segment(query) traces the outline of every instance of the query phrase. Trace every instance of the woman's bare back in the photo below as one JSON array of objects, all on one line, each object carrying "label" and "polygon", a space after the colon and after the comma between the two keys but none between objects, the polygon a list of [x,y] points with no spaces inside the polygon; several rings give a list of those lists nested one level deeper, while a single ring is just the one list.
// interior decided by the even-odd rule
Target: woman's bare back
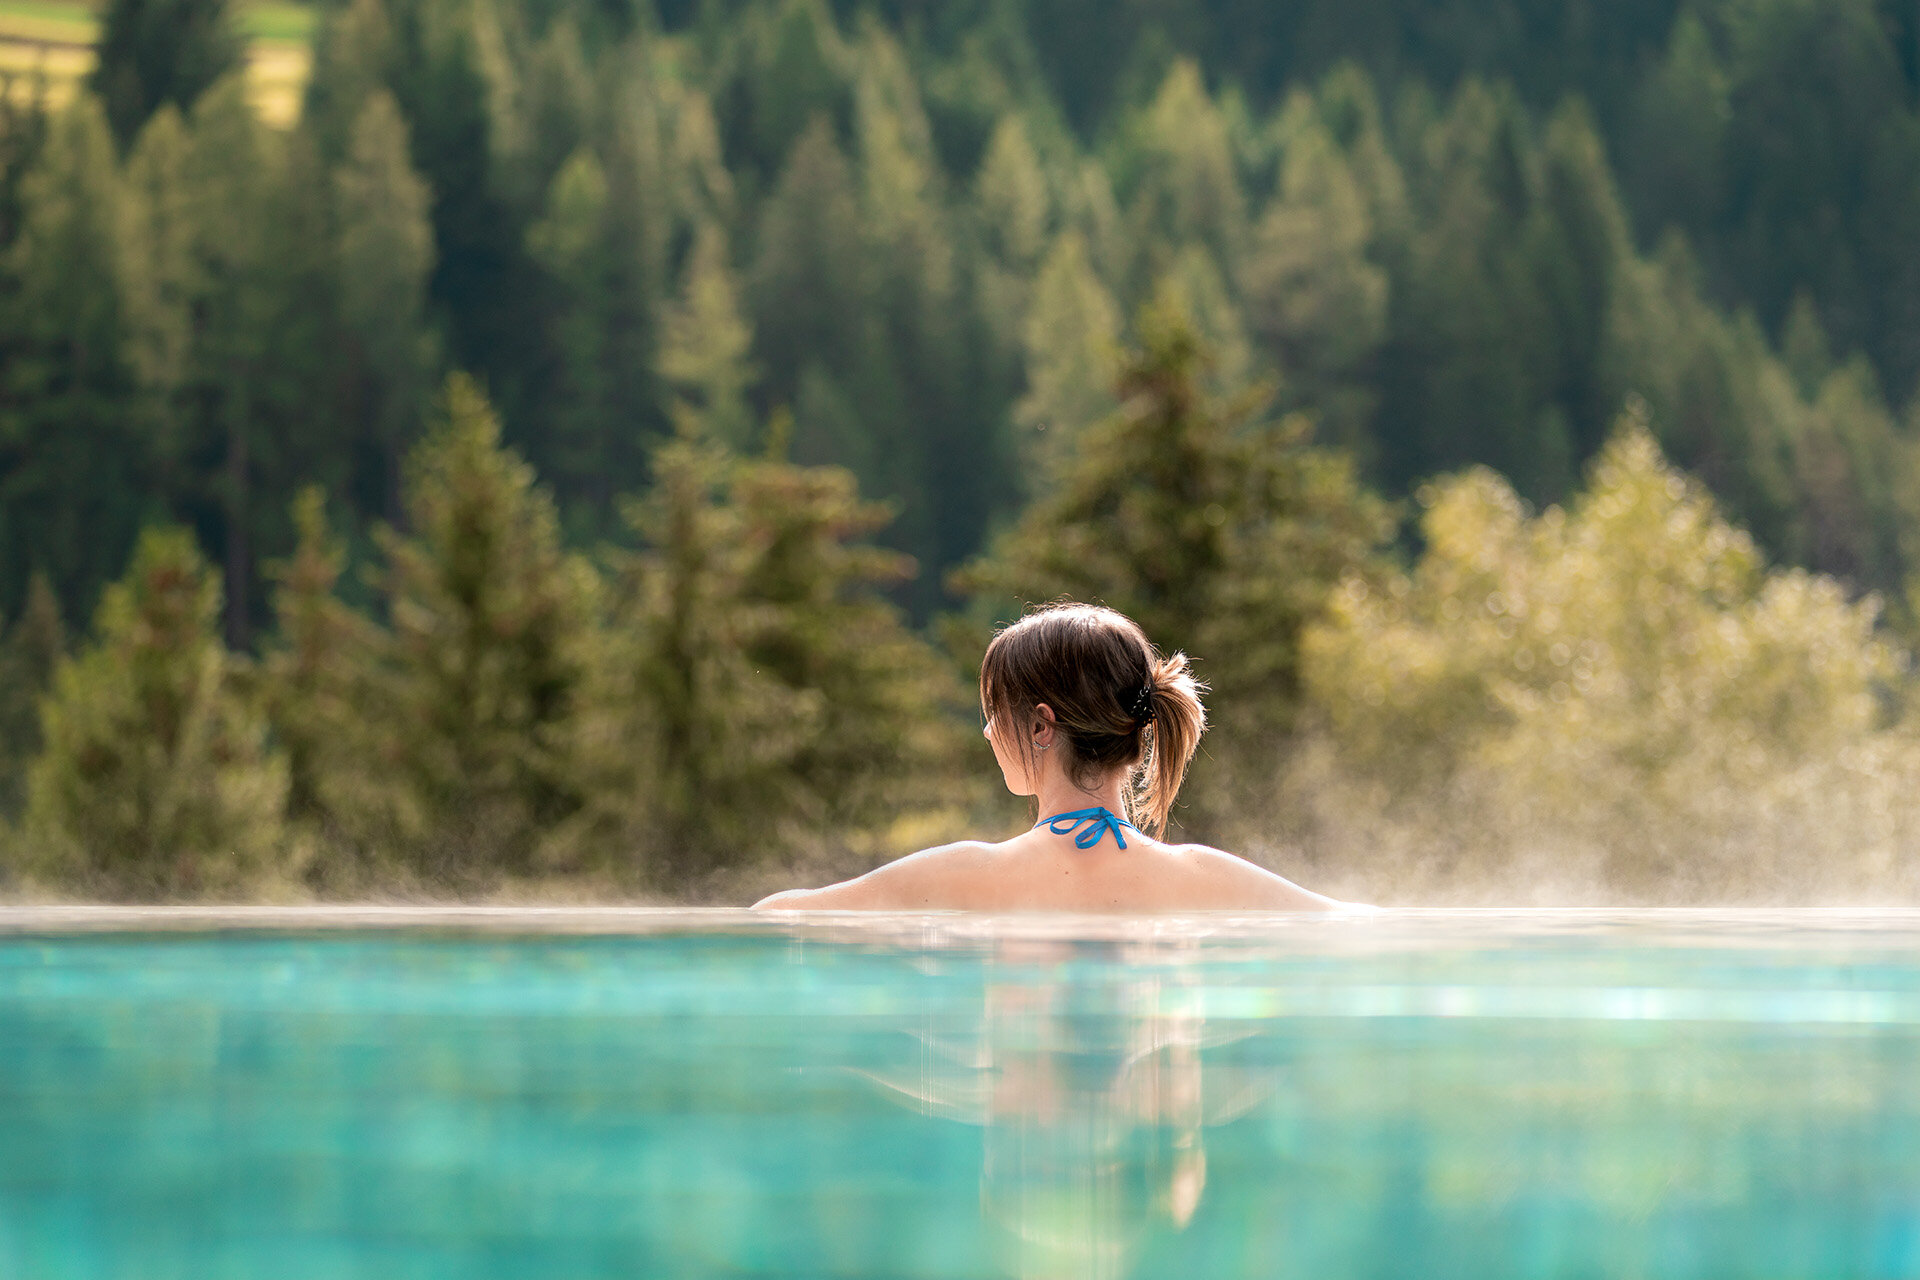
[{"label": "woman's bare back", "polygon": [[1308,891],[1238,856],[1202,845],[1170,845],[1129,830],[1125,849],[1106,839],[1086,849],[1041,827],[1000,843],[965,841],[929,849],[892,862],[858,878],[817,890],[793,890],[776,894],[755,905],[762,910],[932,910],[1114,912],[1241,910],[1327,911],[1349,905]]}]

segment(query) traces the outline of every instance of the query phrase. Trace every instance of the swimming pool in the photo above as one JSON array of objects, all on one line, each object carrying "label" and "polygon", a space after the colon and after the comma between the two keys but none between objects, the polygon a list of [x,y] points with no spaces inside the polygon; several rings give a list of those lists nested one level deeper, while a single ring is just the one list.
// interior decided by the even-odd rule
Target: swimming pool
[{"label": "swimming pool", "polygon": [[167,913],[0,910],[0,1277],[988,1277],[1920,1277],[1920,916],[1912,913],[1386,913],[1376,918],[1081,921],[948,917],[783,921],[730,912]]}]

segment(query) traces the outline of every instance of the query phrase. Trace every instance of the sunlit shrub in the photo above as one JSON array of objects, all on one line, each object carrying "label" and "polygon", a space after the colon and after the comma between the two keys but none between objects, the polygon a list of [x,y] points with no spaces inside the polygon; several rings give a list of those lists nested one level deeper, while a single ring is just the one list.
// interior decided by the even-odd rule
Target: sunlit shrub
[{"label": "sunlit shrub", "polygon": [[1327,621],[1309,629],[1303,648],[1309,695],[1331,747],[1316,787],[1323,850],[1332,851],[1353,823],[1331,800],[1343,774],[1372,785],[1345,792],[1343,802],[1377,806],[1410,859],[1438,878],[1527,890],[1511,881],[1517,866],[1625,896],[1753,896],[1793,885],[1863,883],[1876,857],[1875,824],[1907,802],[1898,783],[1909,742],[1881,723],[1901,660],[1875,632],[1876,600],[1850,600],[1837,581],[1799,571],[1769,570],[1747,536],[1721,518],[1704,490],[1668,465],[1643,423],[1630,416],[1590,467],[1587,488],[1566,506],[1530,516],[1503,479],[1477,469],[1423,490],[1422,553],[1412,572],[1375,585],[1352,576],[1335,592]]}]

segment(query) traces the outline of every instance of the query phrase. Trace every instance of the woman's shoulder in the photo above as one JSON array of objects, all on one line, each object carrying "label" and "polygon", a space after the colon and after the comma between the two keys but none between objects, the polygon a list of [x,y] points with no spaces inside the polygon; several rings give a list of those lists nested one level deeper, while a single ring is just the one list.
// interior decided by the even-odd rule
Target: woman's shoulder
[{"label": "woman's shoulder", "polygon": [[964,840],[925,849],[888,862],[859,877],[817,889],[797,889],[774,894],[755,904],[755,909],[780,910],[901,910],[930,909],[950,903],[954,878],[982,868],[1003,846],[979,840]]},{"label": "woman's shoulder", "polygon": [[1168,854],[1185,870],[1190,889],[1202,903],[1238,909],[1319,911],[1346,909],[1355,906],[1311,891],[1240,855],[1205,844],[1163,845]]}]

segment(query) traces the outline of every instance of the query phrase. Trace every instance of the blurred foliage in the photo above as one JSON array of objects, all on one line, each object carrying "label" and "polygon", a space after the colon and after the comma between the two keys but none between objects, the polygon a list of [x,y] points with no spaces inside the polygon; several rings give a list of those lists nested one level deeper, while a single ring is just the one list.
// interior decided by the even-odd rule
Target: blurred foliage
[{"label": "blurred foliage", "polygon": [[276,633],[262,663],[264,701],[289,767],[288,818],[316,856],[307,870],[312,884],[325,892],[350,892],[398,875],[401,852],[378,826],[391,807],[386,772],[377,756],[383,690],[378,687],[378,663],[383,637],[374,622],[344,604],[336,595],[347,556],[328,524],[323,491],[310,487],[297,497],[293,517],[300,537],[292,557],[273,565]]},{"label": "blurred foliage", "polygon": [[386,617],[369,699],[357,712],[375,718],[376,750],[366,758],[391,800],[381,817],[429,879],[444,882],[534,869],[543,834],[582,804],[574,764],[579,720],[592,668],[597,585],[586,561],[561,547],[556,511],[525,462],[500,447],[498,422],[472,382],[455,376],[444,391],[444,419],[415,451],[406,494],[407,533],[382,529],[378,589]]},{"label": "blurred foliage", "polygon": [[[847,471],[740,457],[706,438],[695,414],[655,461],[660,481],[629,508],[641,549],[615,554],[611,573],[562,548],[553,499],[500,439],[497,419],[471,380],[448,382],[437,427],[413,450],[405,492],[406,533],[385,528],[371,576],[377,616],[343,600],[346,547],[329,529],[323,492],[309,488],[295,502],[296,552],[274,566],[276,629],[257,675],[218,642],[218,585],[182,531],[150,535],[127,580],[109,590],[92,648],[57,685],[24,832],[6,862],[31,882],[85,892],[153,896],[246,892],[482,892],[575,876],[622,890],[693,890],[750,862],[839,857],[907,817],[967,801],[955,774],[962,695],[950,670],[875,590],[912,572],[903,557],[863,542],[891,513],[859,498]],[[194,784],[236,793],[244,781],[272,789],[259,840],[217,870],[190,857],[240,817],[198,813],[158,822],[148,792]],[[0,663],[25,683],[62,643],[46,591],[0,644]],[[233,745],[236,715],[261,751],[268,717],[275,751],[254,761]],[[178,728],[181,718],[223,729],[212,746]],[[136,724],[133,702],[164,722]]]},{"label": "blurred foliage", "polygon": [[697,405],[730,448],[755,452],[757,425],[790,410],[796,460],[849,467],[867,497],[898,504],[882,539],[924,569],[895,590],[919,623],[953,602],[940,583],[1020,507],[1076,430],[1105,416],[1129,318],[1150,302],[1183,309],[1212,356],[1216,389],[1261,377],[1392,497],[1464,464],[1492,465],[1535,503],[1564,498],[1629,392],[1645,397],[1663,449],[1702,478],[1773,555],[1888,594],[1899,626],[1918,533],[1901,412],[1919,375],[1920,137],[1913,14],[1861,0],[1654,0],[1590,11],[1503,0],[1491,16],[1459,5],[1135,6],[1111,14],[1073,5],[850,10],[818,0],[726,0],[640,12],[571,0],[350,0],[320,12],[304,115],[287,133],[262,127],[216,53],[219,5],[117,4],[115,67],[155,66],[135,104],[9,115],[0,164],[0,349],[5,351],[0,609],[18,610],[33,571],[46,572],[69,620],[83,618],[148,521],[189,523],[223,566],[229,642],[249,647],[271,614],[266,564],[293,550],[292,498],[321,482],[355,557],[401,512],[401,462],[424,428],[432,386],[458,368],[486,382],[509,440],[550,485],[568,544],[631,540],[619,501],[647,486],[680,402]]},{"label": "blurred foliage", "polygon": [[284,876],[288,870],[283,813],[287,785],[286,762],[268,743],[268,730],[244,659],[227,652],[216,631],[221,601],[218,580],[184,529],[154,529],[143,534],[125,578],[104,593],[91,644],[59,664],[42,715],[43,750],[33,763],[18,859],[26,873],[96,896],[140,899],[256,892]]},{"label": "blurred foliage", "polygon": [[[1884,884],[1894,838],[1917,817],[1902,797],[1920,740],[1890,726],[1902,656],[1875,635],[1876,600],[1851,601],[1837,582],[1798,570],[1767,569],[1748,535],[1727,523],[1702,488],[1668,465],[1641,419],[1629,414],[1592,465],[1586,488],[1568,504],[1531,517],[1505,480],[1479,468],[1422,490],[1424,551],[1409,573],[1374,582],[1350,576],[1306,638],[1306,672],[1321,725],[1343,770],[1376,784],[1368,810],[1400,823],[1424,849],[1426,879],[1486,879],[1532,857],[1551,883],[1581,879],[1627,897],[1789,895]],[[1340,824],[1335,805],[1317,804],[1321,821]]]},{"label": "blurred foliage", "polygon": [[890,826],[895,818],[956,804],[961,691],[951,672],[874,590],[911,575],[912,562],[861,541],[892,517],[884,507],[860,500],[849,472],[733,456],[691,422],[655,458],[657,484],[628,510],[644,549],[622,558],[620,600],[614,612],[612,704],[619,723],[611,742],[619,751],[601,802],[633,847],[649,849],[657,882],[669,884],[773,858],[806,854]]},{"label": "blurred foliage", "polygon": [[[1388,506],[1461,469],[1492,467],[1517,501],[1581,517],[1575,493],[1626,404],[1671,461],[1765,557],[1809,571],[1808,600],[1878,595],[1890,648],[1920,635],[1911,583],[1920,582],[1920,10],[1879,0],[1666,0],[1127,5],[813,0],[341,0],[319,9],[303,114],[280,131],[248,109],[225,7],[210,0],[117,0],[106,9],[95,89],[55,109],[28,93],[0,107],[0,614],[43,637],[89,617],[148,526],[187,526],[218,567],[221,639],[253,655],[289,786],[282,866],[322,893],[400,881],[478,886],[567,873],[681,888],[766,857],[836,857],[900,842],[898,821],[984,801],[947,785],[960,730],[950,671],[916,632],[959,608],[976,638],[1017,600],[1080,593],[1136,611],[1158,642],[1191,650],[1215,685],[1218,734],[1195,777],[1192,828],[1230,838],[1276,831],[1288,778],[1334,749],[1365,775],[1360,724],[1302,687],[1300,645],[1344,574],[1380,584]],[[24,658],[0,692],[0,801],[21,796],[42,669]],[[1467,753],[1434,776],[1488,772],[1473,696],[1456,735],[1435,709],[1427,732]],[[1781,722],[1776,756],[1833,754]],[[1608,881],[1652,883],[1674,859],[1652,854]],[[1904,676],[1882,674],[1883,704],[1904,703]],[[1809,612],[1855,635],[1865,614]],[[1432,528],[1404,548],[1436,555]]]},{"label": "blurred foliage", "polygon": [[241,65],[243,49],[229,0],[111,0],[101,15],[96,64],[89,78],[89,87],[104,101],[111,124],[122,145],[129,143],[145,121],[165,103],[184,110],[208,87]]},{"label": "blurred foliage", "polygon": [[27,769],[42,747],[40,701],[52,688],[54,672],[66,651],[66,631],[51,589],[44,576],[36,576],[30,584],[25,607],[0,638],[0,777],[7,790],[0,798],[0,813],[17,814],[24,805]]}]

